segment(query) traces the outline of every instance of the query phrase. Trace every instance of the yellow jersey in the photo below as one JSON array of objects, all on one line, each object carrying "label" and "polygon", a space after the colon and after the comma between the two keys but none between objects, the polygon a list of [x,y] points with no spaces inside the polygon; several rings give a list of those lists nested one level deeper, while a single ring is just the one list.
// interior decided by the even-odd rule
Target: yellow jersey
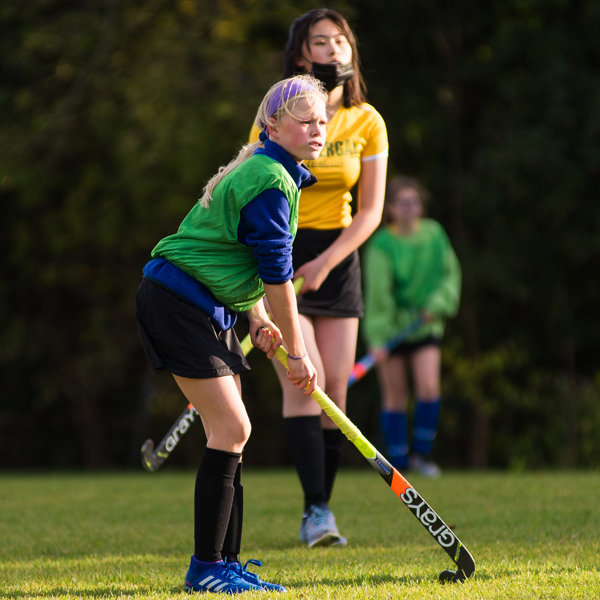
[{"label": "yellow jersey", "polygon": [[[383,118],[371,105],[365,103],[360,106],[348,108],[341,106],[329,122],[327,128],[327,139],[323,150],[317,160],[307,160],[303,162],[317,178],[317,183],[302,191],[299,204],[298,228],[311,229],[335,229],[348,227],[352,221],[351,206],[352,197],[350,191],[357,182],[360,176],[362,162],[388,156],[388,143],[386,127]],[[260,132],[257,127],[253,126],[250,137],[250,143],[257,141]]]}]

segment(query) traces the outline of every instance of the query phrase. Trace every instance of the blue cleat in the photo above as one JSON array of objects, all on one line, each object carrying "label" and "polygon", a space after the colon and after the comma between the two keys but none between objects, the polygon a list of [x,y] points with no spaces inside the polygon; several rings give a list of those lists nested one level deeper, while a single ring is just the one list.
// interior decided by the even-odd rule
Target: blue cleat
[{"label": "blue cleat", "polygon": [[236,594],[254,590],[264,591],[263,587],[254,584],[247,581],[238,575],[229,565],[222,561],[207,564],[199,561],[192,555],[189,569],[185,581],[185,591],[189,593],[194,592],[206,592],[230,594]]},{"label": "blue cleat", "polygon": [[287,592],[287,590],[284,586],[277,584],[266,582],[262,580],[254,573],[247,571],[247,565],[252,564],[258,566],[262,566],[262,564],[259,560],[253,559],[249,559],[243,567],[240,562],[227,562],[226,565],[238,576],[249,583],[258,586],[267,591]]}]

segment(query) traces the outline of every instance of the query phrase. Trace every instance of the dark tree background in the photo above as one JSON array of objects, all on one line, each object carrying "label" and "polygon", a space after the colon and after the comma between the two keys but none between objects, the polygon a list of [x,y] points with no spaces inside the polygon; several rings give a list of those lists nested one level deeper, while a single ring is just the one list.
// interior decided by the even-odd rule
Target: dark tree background
[{"label": "dark tree background", "polygon": [[[0,184],[2,257],[0,268],[0,468],[139,467],[139,446],[147,436],[159,441],[186,404],[170,377],[150,374],[138,340],[133,304],[142,269],[155,242],[175,229],[219,165],[226,163],[246,140],[255,111],[267,88],[280,77],[283,49],[291,20],[315,4],[286,0],[73,1],[33,0],[0,6]],[[439,1],[425,0],[331,2],[346,16],[357,32],[371,102],[386,119],[390,141],[390,172],[417,176],[433,192],[430,214],[447,228],[464,269],[464,293],[459,317],[449,324],[443,352],[444,411],[436,452],[442,466],[527,468],[600,466],[600,370],[598,366],[600,214],[596,197],[600,184],[600,36],[600,4],[591,0]],[[265,356],[250,354],[253,369],[242,382],[254,430],[245,458],[254,464],[275,465],[288,461],[280,430],[280,388]],[[377,381],[373,373],[350,390],[349,416],[379,446]],[[197,426],[168,461],[174,466],[196,464],[204,439]],[[345,464],[362,464],[349,447]]]}]

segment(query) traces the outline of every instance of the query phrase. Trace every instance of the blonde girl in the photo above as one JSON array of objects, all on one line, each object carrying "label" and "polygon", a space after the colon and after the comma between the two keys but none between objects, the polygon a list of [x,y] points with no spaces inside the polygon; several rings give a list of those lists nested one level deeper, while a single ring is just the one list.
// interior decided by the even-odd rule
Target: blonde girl
[{"label": "blonde girl", "polygon": [[[185,581],[185,591],[235,593],[261,589],[286,591],[281,585],[264,582],[240,564],[243,506],[243,489],[241,483],[241,456],[252,429],[242,398],[239,374],[249,368],[233,328],[237,312],[245,311],[249,320],[252,343],[272,358],[275,348],[284,342],[291,356],[285,378],[309,395],[315,388],[318,374],[309,356],[299,322],[292,280],[293,272],[291,250],[297,227],[297,213],[300,190],[314,183],[314,177],[302,162],[317,157],[324,146],[326,127],[326,97],[318,81],[306,76],[286,79],[271,88],[258,109],[256,124],[261,132],[259,141],[244,147],[236,159],[222,169],[208,182],[201,200],[196,203],[175,233],[161,240],[152,252],[152,259],[144,269],[144,277],[137,294],[136,308],[142,345],[156,372],[169,370],[189,402],[199,411],[208,440],[197,473],[194,502],[195,549]],[[266,295],[276,324],[267,315],[262,298]]]}]

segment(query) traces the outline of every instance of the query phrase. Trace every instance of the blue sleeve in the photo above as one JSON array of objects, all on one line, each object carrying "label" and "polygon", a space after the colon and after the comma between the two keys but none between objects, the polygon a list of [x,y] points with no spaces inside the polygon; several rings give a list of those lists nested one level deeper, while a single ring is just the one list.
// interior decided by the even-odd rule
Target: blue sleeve
[{"label": "blue sleeve", "polygon": [[289,206],[287,198],[281,190],[275,188],[271,188],[264,191],[248,203],[241,211],[241,216],[237,233],[238,241],[252,249],[253,255],[258,264],[258,275],[266,284],[280,284],[292,279],[293,274],[292,257],[292,245],[293,239],[289,229]]}]

